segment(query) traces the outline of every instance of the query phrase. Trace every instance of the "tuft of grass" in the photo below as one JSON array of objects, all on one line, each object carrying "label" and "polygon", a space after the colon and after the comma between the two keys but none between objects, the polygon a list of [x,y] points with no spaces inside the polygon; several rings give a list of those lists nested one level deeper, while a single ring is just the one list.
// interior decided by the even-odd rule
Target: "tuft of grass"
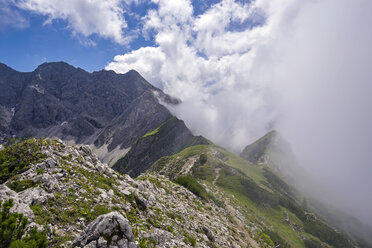
[{"label": "tuft of grass", "polygon": [[174,230],[172,226],[168,225],[167,227],[167,231],[171,233],[174,233]]},{"label": "tuft of grass", "polygon": [[141,238],[139,242],[139,247],[142,248],[151,248],[155,247],[156,243],[157,242],[153,239],[149,237],[147,238]]},{"label": "tuft of grass", "polygon": [[184,237],[183,241],[187,244],[192,245],[190,246],[195,247],[196,245],[196,241],[195,237],[192,236],[186,232],[184,232]]},{"label": "tuft of grass", "polygon": [[154,134],[158,133],[160,126],[150,132],[146,133],[142,138],[145,138],[149,136],[156,135]]}]

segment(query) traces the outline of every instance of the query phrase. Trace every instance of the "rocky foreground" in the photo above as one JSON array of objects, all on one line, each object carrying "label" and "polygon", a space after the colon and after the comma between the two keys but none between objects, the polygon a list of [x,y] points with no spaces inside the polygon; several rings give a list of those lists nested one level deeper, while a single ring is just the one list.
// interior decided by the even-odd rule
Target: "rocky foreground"
[{"label": "rocky foreground", "polygon": [[[9,211],[20,213],[28,218],[27,231],[35,227],[46,234],[48,242],[48,247],[183,247],[247,247],[243,234],[239,232],[227,210],[220,204],[211,200],[202,200],[185,188],[171,181],[165,177],[155,174],[145,174],[134,180],[127,175],[120,175],[98,159],[88,146],[68,146],[60,140],[31,139],[26,141],[28,145],[32,144],[32,148],[23,152],[35,157],[30,164],[24,163],[24,168],[11,172],[8,179],[0,185],[0,200],[4,202],[12,198],[14,204]],[[20,147],[6,147],[11,152]],[[20,146],[23,144],[16,144],[12,146]]]}]

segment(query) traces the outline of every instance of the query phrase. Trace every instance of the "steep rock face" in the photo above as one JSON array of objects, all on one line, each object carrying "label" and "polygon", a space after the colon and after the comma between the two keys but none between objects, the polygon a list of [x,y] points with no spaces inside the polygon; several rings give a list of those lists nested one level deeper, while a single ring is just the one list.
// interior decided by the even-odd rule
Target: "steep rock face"
[{"label": "steep rock face", "polygon": [[130,71],[125,74],[117,74],[112,71],[102,71],[90,73],[62,62],[55,63],[45,63],[39,66],[35,71],[27,73],[18,72],[0,63],[0,141],[12,136],[25,137],[58,137],[65,140],[71,140],[78,143],[94,144],[97,148],[105,147],[105,153],[118,149],[129,148],[133,142],[171,117],[169,111],[159,103],[159,99],[176,105],[178,101],[166,95],[160,90],[151,85],[135,71]]},{"label": "steep rock face", "polygon": [[157,128],[146,134],[135,142],[126,156],[118,161],[113,168],[121,173],[128,173],[132,176],[136,176],[150,168],[151,165],[163,156],[175,154],[176,153],[187,147],[195,145],[203,145],[209,144],[209,141],[202,137],[197,137],[192,135],[183,122],[175,117],[171,117]]}]

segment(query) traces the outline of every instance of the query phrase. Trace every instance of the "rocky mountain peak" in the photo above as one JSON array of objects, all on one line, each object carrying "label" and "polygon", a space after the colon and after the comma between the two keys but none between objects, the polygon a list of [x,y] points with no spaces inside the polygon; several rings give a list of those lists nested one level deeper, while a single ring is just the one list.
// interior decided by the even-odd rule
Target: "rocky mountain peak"
[{"label": "rocky mountain peak", "polygon": [[58,68],[69,69],[69,70],[73,70],[78,69],[73,66],[67,63],[62,61],[57,61],[59,62],[46,62],[39,65],[35,70],[35,71],[46,70],[58,70]]},{"label": "rocky mountain peak", "polygon": [[124,74],[117,74],[112,71],[102,71],[89,73],[79,68],[74,67],[64,62],[42,63],[31,73],[21,73],[4,66],[13,73],[0,73],[0,141],[13,136],[20,137],[56,137],[76,143],[91,145],[93,149],[98,150],[100,158],[111,164],[124,155],[135,141],[167,120],[172,115],[162,103],[177,104],[179,101],[165,94],[159,89],[151,85],[137,72],[132,70]]}]

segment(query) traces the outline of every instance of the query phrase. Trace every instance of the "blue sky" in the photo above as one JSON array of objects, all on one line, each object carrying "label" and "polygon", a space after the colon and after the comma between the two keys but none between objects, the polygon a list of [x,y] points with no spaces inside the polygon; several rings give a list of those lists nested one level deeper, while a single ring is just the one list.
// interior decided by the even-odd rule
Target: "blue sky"
[{"label": "blue sky", "polygon": [[32,71],[40,64],[44,62],[65,61],[71,64],[85,69],[90,71],[103,69],[107,62],[111,60],[115,54],[122,53],[127,49],[109,40],[97,38],[97,46],[83,46],[80,41],[74,38],[69,31],[64,28],[64,23],[57,23],[52,25],[42,26],[42,17],[31,17],[30,28],[20,29],[8,28],[1,30],[0,47],[0,62],[4,63],[19,71]]}]

